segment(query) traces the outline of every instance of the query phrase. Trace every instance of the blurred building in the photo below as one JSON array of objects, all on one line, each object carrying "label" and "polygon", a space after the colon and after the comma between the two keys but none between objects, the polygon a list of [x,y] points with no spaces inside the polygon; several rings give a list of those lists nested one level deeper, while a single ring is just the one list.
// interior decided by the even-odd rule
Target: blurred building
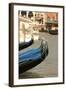
[{"label": "blurred building", "polygon": [[25,34],[27,31],[27,36],[29,32],[32,36],[33,37],[35,38],[33,39],[38,39],[39,37],[39,31],[45,31],[58,29],[58,13],[54,12],[39,12],[25,11],[20,11],[18,12],[19,24],[19,28],[20,32],[19,36],[23,38],[25,38]]}]

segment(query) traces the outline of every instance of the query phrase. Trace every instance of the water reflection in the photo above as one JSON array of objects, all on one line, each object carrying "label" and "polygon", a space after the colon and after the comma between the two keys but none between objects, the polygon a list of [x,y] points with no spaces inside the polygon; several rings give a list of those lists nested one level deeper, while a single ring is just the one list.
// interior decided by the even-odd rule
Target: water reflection
[{"label": "water reflection", "polygon": [[23,79],[30,78],[42,78],[44,77],[40,76],[40,73],[34,72],[27,72],[20,74],[19,79]]}]

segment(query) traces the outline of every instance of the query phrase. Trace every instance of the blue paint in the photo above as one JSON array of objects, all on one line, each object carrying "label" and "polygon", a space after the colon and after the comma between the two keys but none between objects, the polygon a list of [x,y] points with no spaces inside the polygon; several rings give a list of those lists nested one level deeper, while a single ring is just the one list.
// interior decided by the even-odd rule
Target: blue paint
[{"label": "blue paint", "polygon": [[25,52],[21,52],[19,53],[19,57],[23,57],[21,56],[25,55],[23,56],[33,54],[40,52],[42,50],[39,48],[34,49],[36,48],[28,50]]},{"label": "blue paint", "polygon": [[40,57],[41,59],[41,54],[39,52],[39,54],[31,56],[27,58],[27,57],[19,59],[19,62],[27,61],[31,60],[35,61],[39,59]]},{"label": "blue paint", "polygon": [[28,61],[31,60],[36,60],[40,58],[41,58],[41,49],[39,48],[35,49],[33,49],[26,51],[28,52],[20,53],[19,56],[19,62],[20,62],[28,60]]}]

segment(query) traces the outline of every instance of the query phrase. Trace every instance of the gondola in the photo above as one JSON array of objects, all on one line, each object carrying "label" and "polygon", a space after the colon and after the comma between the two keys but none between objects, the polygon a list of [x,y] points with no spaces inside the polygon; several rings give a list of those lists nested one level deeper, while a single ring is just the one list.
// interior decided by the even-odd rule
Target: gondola
[{"label": "gondola", "polygon": [[49,30],[49,33],[53,35],[57,35],[58,34],[58,30],[56,29],[54,30]]},{"label": "gondola", "polygon": [[48,33],[49,33],[53,35],[57,35],[58,33],[58,22],[56,21],[48,21],[50,22],[46,22],[46,27],[48,30],[47,29]]},{"label": "gondola", "polygon": [[19,45],[19,50],[21,50],[28,47],[29,46],[33,43],[33,39],[29,40],[31,41],[25,42],[20,42]]},{"label": "gondola", "polygon": [[45,59],[48,54],[48,46],[46,41],[42,40],[38,40],[36,41],[32,44],[32,45],[27,48],[24,49],[19,52],[19,73],[22,73],[34,67],[39,64]]}]

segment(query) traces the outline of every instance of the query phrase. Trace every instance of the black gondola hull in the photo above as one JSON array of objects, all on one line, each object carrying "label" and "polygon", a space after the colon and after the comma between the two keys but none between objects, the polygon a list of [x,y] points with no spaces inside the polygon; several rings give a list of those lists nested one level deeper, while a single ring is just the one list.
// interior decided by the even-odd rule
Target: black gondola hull
[{"label": "black gondola hull", "polygon": [[31,41],[22,43],[19,43],[19,50],[21,50],[28,47],[29,46],[33,43],[33,38]]},{"label": "black gondola hull", "polygon": [[[40,64],[46,57],[48,55],[48,47],[47,44],[45,45],[42,43],[42,46],[39,47],[43,50],[41,50],[41,57],[37,59],[34,60],[34,59],[29,59],[29,60],[26,60],[19,63],[19,73],[22,73],[36,66],[37,65]],[[46,46],[46,47],[45,47]]]}]

